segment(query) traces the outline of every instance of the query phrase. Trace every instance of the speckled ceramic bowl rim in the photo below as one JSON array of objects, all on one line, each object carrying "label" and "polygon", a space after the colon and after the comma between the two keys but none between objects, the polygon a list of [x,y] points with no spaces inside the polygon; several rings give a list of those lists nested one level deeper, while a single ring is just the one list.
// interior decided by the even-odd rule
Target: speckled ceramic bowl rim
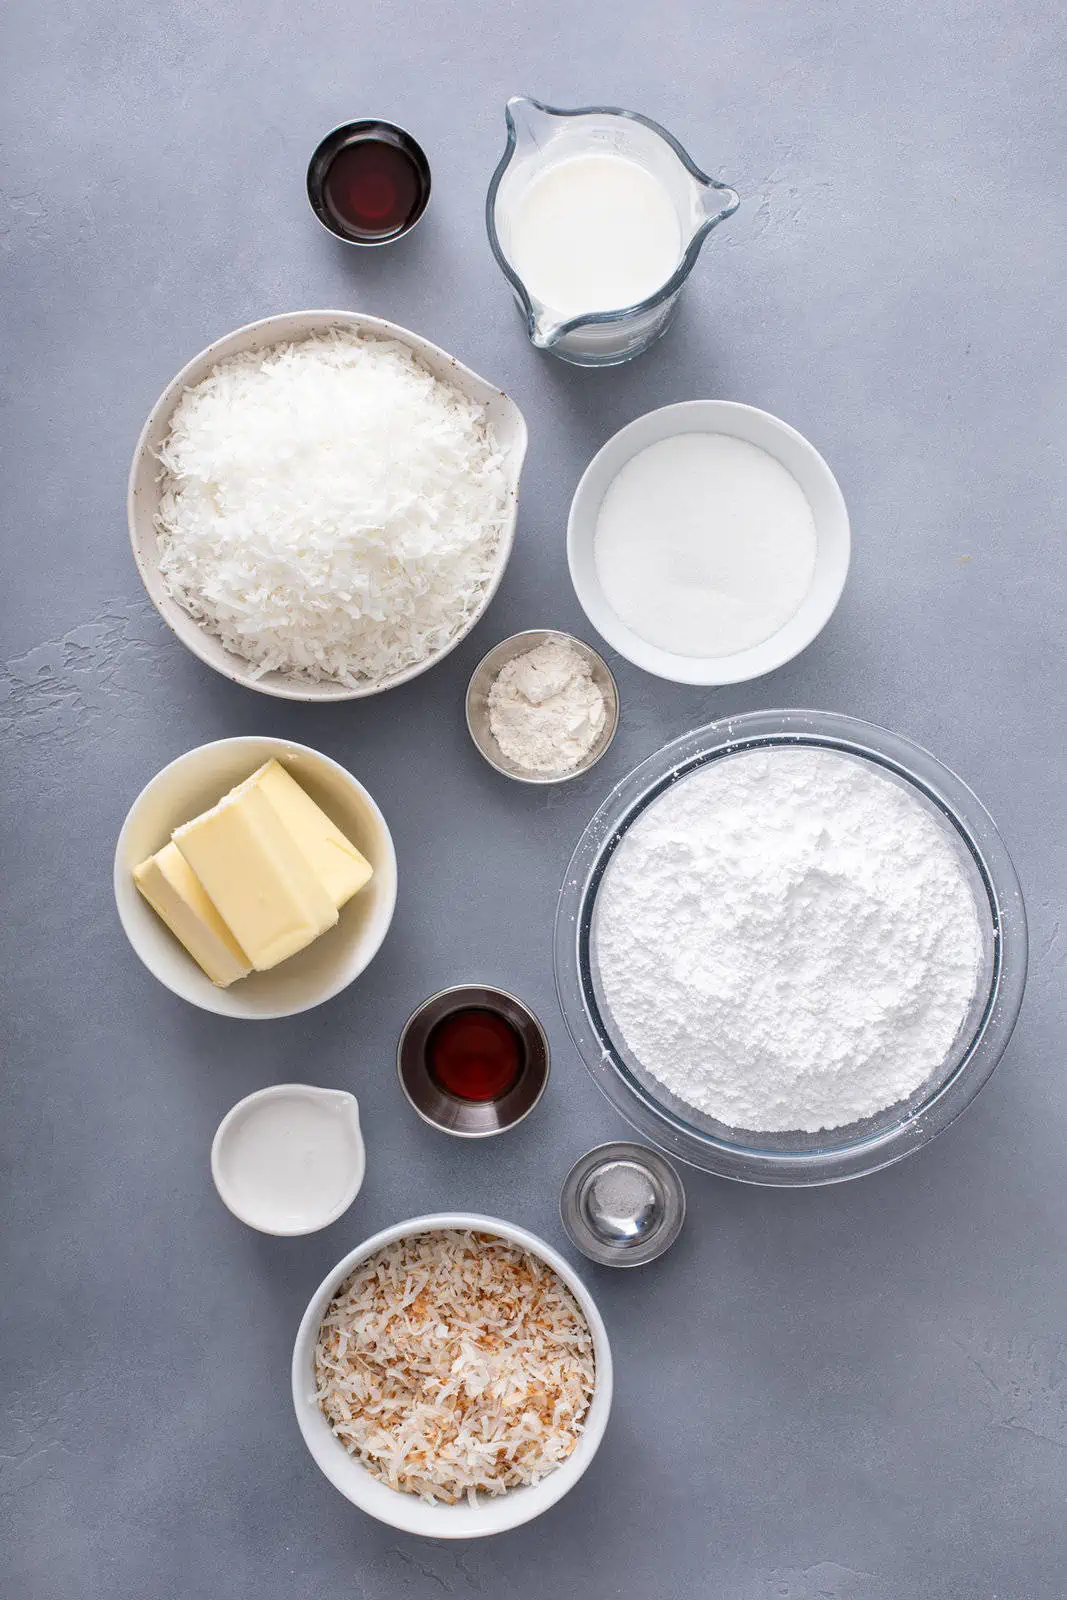
[{"label": "speckled ceramic bowl rim", "polygon": [[[514,545],[519,488],[529,435],[522,412],[506,393],[415,332],[384,319],[348,310],[315,309],[273,315],[244,325],[216,339],[188,361],[164,389],[148,414],[134,451],[127,484],[127,524],[133,556],[146,591],[162,620],[193,655],[234,683],[269,696],[310,703],[331,703],[371,697],[410,681],[435,666],[460,644],[483,616],[500,586]],[[500,440],[506,464],[509,508],[491,577],[476,607],[452,640],[430,657],[380,682],[356,688],[333,682],[315,682],[276,672],[253,678],[251,667],[229,652],[170,596],[147,549],[156,550],[158,536],[154,523],[155,505],[148,509],[139,502],[146,466],[153,454],[149,440],[162,433],[184,390],[197,384],[218,362],[247,350],[301,340],[332,329],[366,332],[403,343],[435,373],[446,369],[460,391],[511,420],[512,438]],[[149,481],[158,481],[158,471]]]}]

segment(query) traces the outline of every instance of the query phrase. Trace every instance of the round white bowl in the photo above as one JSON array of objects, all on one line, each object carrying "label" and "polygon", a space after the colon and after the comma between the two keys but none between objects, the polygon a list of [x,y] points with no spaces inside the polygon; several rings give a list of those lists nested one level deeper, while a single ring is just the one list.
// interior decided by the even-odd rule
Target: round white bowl
[{"label": "round white bowl", "polygon": [[[850,562],[850,532],[846,505],[836,480],[822,457],[800,433],[773,415],[740,403],[717,400],[695,400],[667,406],[639,417],[615,434],[593,458],[577,486],[570,510],[567,541],[570,572],[576,595],[589,620],[607,643],[630,662],[657,676],[680,683],[711,686],[747,681],[781,667],[808,646],[829,620],[842,593]],[[692,432],[727,434],[764,449],[791,473],[808,499],[816,523],[817,549],[813,582],[797,612],[776,632],[757,646],[720,657],[694,657],[669,652],[647,642],[622,621],[605,599],[596,571],[594,545],[597,518],[608,487],[628,461],[645,449],[669,437]]]},{"label": "round white bowl", "polygon": [[[366,1155],[357,1098],[349,1092],[301,1083],[272,1085],[243,1097],[224,1116],[213,1139],[210,1160],[213,1181],[222,1202],[237,1219],[257,1231],[277,1237],[301,1237],[320,1231],[340,1218],[356,1199],[365,1177]],[[281,1225],[276,1209],[268,1215],[243,1188],[233,1169],[234,1145],[239,1142],[243,1127],[265,1106],[280,1102],[290,1108],[303,1102],[318,1105],[342,1126],[347,1137],[348,1157],[346,1179],[331,1202],[313,1216],[306,1217],[297,1222],[289,1218]],[[273,1187],[277,1167],[266,1159],[261,1166],[265,1186]],[[306,1162],[313,1162],[321,1152],[305,1149],[300,1153]],[[295,1137],[290,1125],[289,1138]]]},{"label": "round white bowl", "polygon": [[[454,649],[479,621],[499,587],[513,546],[520,476],[527,446],[527,427],[521,411],[507,395],[421,336],[386,320],[355,312],[339,310],[310,310],[269,317],[238,328],[205,348],[176,375],[151,410],[135,449],[128,482],[127,515],[133,553],[148,595],[165,623],[195,656],[234,682],[262,693],[300,701],[340,701],[366,697],[404,683],[432,667]],[[227,651],[219,638],[198,623],[170,595],[160,574],[156,516],[161,498],[159,450],[169,430],[172,414],[184,391],[200,382],[218,363],[228,357],[302,339],[331,330],[362,332],[395,340],[408,347],[433,375],[484,407],[503,454],[509,485],[509,513],[498,553],[495,571],[478,605],[456,636],[435,654],[377,684],[354,687],[275,671],[253,679],[251,664]]]},{"label": "round white bowl", "polygon": [[[601,1442],[610,1410],[613,1386],[612,1358],[607,1333],[593,1298],[565,1259],[536,1236],[506,1221],[478,1214],[448,1213],[416,1217],[385,1229],[355,1248],[329,1273],[311,1299],[297,1332],[292,1361],[292,1391],[298,1426],[313,1459],[330,1482],[347,1500],[378,1520],[405,1532],[436,1539],[478,1538],[515,1528],[541,1515],[566,1494],[586,1471]],[[572,1456],[537,1484],[513,1489],[496,1498],[481,1495],[478,1506],[431,1504],[416,1496],[396,1491],[373,1477],[338,1441],[314,1399],[314,1354],[320,1323],[337,1289],[357,1265],[400,1237],[438,1230],[478,1230],[504,1238],[545,1261],[572,1291],[587,1321],[593,1337],[596,1371],[594,1394],[581,1438]]]},{"label": "round white bowl", "polygon": [[[118,837],[114,863],[114,890],[120,920],[134,951],[158,980],[186,1001],[217,1014],[253,1020],[291,1016],[334,997],[364,971],[383,942],[395,909],[397,885],[396,856],[388,826],[372,796],[354,776],[330,758],[306,746],[281,738],[244,736],[198,746],[170,763],[144,788],[131,807]],[[341,909],[338,923],[304,950],[268,972],[254,972],[227,988],[216,988],[140,894],[132,878],[133,867],[167,843],[173,830],[215,804],[227,791],[273,757],[285,766],[367,858],[375,872],[369,884]]]}]

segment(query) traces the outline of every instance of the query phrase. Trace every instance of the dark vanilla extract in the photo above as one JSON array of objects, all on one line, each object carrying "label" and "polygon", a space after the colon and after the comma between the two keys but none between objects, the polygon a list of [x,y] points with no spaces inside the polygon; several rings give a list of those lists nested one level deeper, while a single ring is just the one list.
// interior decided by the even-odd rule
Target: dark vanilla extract
[{"label": "dark vanilla extract", "polygon": [[322,196],[328,212],[341,229],[352,237],[371,241],[384,239],[403,231],[416,217],[425,199],[423,176],[410,154],[398,144],[374,133],[357,137],[342,147],[333,158],[323,179]]},{"label": "dark vanilla extract", "polygon": [[469,1008],[447,1015],[432,1030],[427,1041],[426,1052],[430,1073],[442,1089],[459,1099],[482,1102],[500,1098],[516,1083],[522,1069],[524,1057],[522,1040],[514,1027],[497,1013],[479,1008]]}]

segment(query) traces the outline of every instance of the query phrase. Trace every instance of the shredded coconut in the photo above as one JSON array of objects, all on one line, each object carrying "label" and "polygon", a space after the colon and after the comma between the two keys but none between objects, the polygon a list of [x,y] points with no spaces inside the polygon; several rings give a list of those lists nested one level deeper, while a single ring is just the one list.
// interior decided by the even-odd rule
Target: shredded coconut
[{"label": "shredded coconut", "polygon": [[938,1070],[953,1046],[974,995],[981,945],[975,900],[956,850],[940,824],[913,795],[860,759],[826,750],[779,748],[721,758],[683,780],[648,807],[625,836],[608,867],[596,907],[595,949],[604,996],[630,1051],[647,1072],[685,1103],[727,1125],[761,1131],[817,1131],[850,1124],[908,1097]]},{"label": "shredded coconut", "polygon": [[578,765],[590,752],[604,727],[606,711],[603,693],[593,680],[589,663],[568,641],[550,639],[507,662],[491,686],[488,698],[490,728],[502,752],[519,767],[534,773],[566,773]]},{"label": "shredded coconut", "polygon": [[482,408],[433,376],[399,341],[333,332],[228,358],[181,398],[161,451],[164,479],[158,518],[161,575],[174,599],[260,675],[274,669],[360,688],[423,662],[453,641],[477,608],[495,573],[508,502],[503,458]]},{"label": "shredded coconut", "polygon": [[576,1448],[592,1397],[595,1375],[592,1334],[572,1294],[547,1264],[503,1240],[485,1234],[440,1231],[399,1239],[356,1269],[337,1294],[322,1321],[315,1357],[316,1398],[336,1437],[373,1475],[398,1490],[449,1503],[536,1482],[560,1465]]}]

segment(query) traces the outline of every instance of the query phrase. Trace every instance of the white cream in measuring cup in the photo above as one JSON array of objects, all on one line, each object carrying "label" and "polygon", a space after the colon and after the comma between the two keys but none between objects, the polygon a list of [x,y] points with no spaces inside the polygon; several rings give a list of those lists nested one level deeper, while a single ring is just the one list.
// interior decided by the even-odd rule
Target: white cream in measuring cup
[{"label": "white cream in measuring cup", "polygon": [[708,234],[740,204],[737,193],[701,171],[667,130],[639,114],[605,106],[562,110],[520,95],[507,104],[508,145],[488,188],[487,221],[490,245],[522,309],[531,342],[568,362],[590,366],[618,364],[646,349],[668,326],[680,290]]},{"label": "white cream in measuring cup", "polygon": [[313,1232],[336,1220],[353,1201],[364,1179],[365,1155],[357,1101],[352,1094],[300,1084],[287,1084],[260,1090],[237,1103],[221,1122],[212,1145],[211,1166],[216,1188],[227,1207],[245,1224],[269,1234],[289,1236]]},{"label": "white cream in measuring cup", "polygon": [[509,221],[507,250],[530,295],[562,319],[622,309],[649,298],[668,281],[681,259],[684,241],[675,203],[665,184],[652,172],[624,156],[608,151],[573,155],[550,161],[517,196]]}]

